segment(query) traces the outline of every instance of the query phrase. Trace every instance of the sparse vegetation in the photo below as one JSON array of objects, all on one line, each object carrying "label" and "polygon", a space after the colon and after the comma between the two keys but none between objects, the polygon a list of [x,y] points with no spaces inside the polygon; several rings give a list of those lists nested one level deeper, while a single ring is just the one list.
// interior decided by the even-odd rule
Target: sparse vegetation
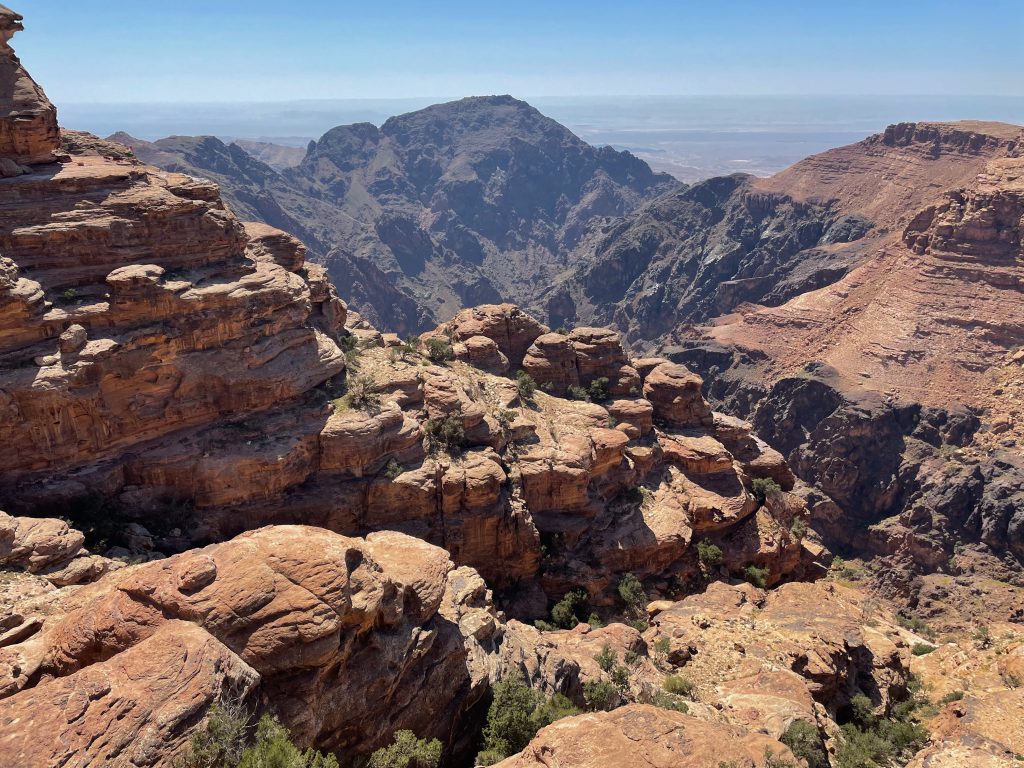
[{"label": "sparse vegetation", "polygon": [[898,623],[905,628],[930,640],[935,640],[936,636],[935,630],[928,625],[923,619],[915,616],[907,617],[900,615],[897,618]]},{"label": "sparse vegetation", "polygon": [[404,469],[398,461],[393,458],[388,461],[388,462],[384,470],[384,476],[389,480],[394,480],[404,472]]},{"label": "sparse vegetation", "polygon": [[609,381],[607,377],[598,377],[592,381],[587,391],[589,398],[592,402],[599,403],[603,402],[609,398]]},{"label": "sparse vegetation", "polygon": [[559,601],[553,606],[551,613],[551,622],[556,628],[567,629],[573,628],[582,621],[584,616],[589,616],[589,600],[586,592],[581,588],[577,588],[570,591]]},{"label": "sparse vegetation", "polygon": [[779,485],[773,478],[754,478],[751,483],[751,490],[757,501],[759,507],[764,505],[769,494],[775,492],[782,491]]},{"label": "sparse vegetation", "polygon": [[519,398],[524,402],[532,402],[537,388],[535,380],[528,374],[525,371],[519,370],[516,375],[516,385]]},{"label": "sparse vegetation", "polygon": [[427,420],[424,428],[426,436],[428,451],[432,453],[443,452],[453,456],[460,454],[465,441],[465,436],[461,419],[458,415],[450,414],[442,418],[431,418]]},{"label": "sparse vegetation", "polygon": [[429,741],[417,738],[413,732],[408,730],[400,730],[395,733],[394,740],[391,745],[377,750],[370,757],[367,768],[439,768],[442,750],[441,742],[436,738]]},{"label": "sparse vegetation", "polygon": [[965,694],[962,690],[955,690],[946,694],[939,699],[939,705],[946,705],[950,703],[962,700]]},{"label": "sparse vegetation", "polygon": [[647,596],[642,584],[638,578],[632,573],[627,573],[620,580],[617,589],[619,595],[625,604],[627,613],[636,618],[646,615]]},{"label": "sparse vegetation", "polygon": [[566,397],[571,400],[584,401],[588,399],[587,391],[583,387],[576,385],[568,385],[566,392]]},{"label": "sparse vegetation", "polygon": [[681,675],[669,675],[664,680],[662,686],[667,693],[692,698],[695,690],[695,686],[693,682],[687,678]]},{"label": "sparse vegetation", "polygon": [[936,650],[936,647],[927,643],[915,643],[911,649],[913,656],[923,656],[931,653]]},{"label": "sparse vegetation", "polygon": [[584,684],[584,696],[588,711],[608,711],[616,708],[621,702],[620,690],[612,683],[605,681],[589,681]]},{"label": "sparse vegetation", "polygon": [[796,517],[793,521],[790,528],[790,533],[793,538],[798,541],[802,541],[807,535],[809,528],[807,522],[802,517]]},{"label": "sparse vegetation", "polygon": [[435,336],[427,339],[425,343],[426,355],[430,361],[439,364],[454,359],[454,352],[452,344],[445,338]]},{"label": "sparse vegetation", "polygon": [[[293,744],[286,728],[270,715],[263,715],[253,730],[249,711],[238,700],[222,702],[210,708],[205,727],[194,733],[188,749],[173,762],[174,768],[338,768],[338,761],[334,756],[311,749],[301,750]],[[409,768],[436,768],[436,763],[423,765],[409,764]],[[390,768],[392,764],[385,764],[379,768]],[[404,764],[394,763],[395,768],[400,768]]]},{"label": "sparse vegetation", "polygon": [[910,683],[911,697],[893,706],[889,715],[885,717],[875,716],[870,699],[862,693],[851,698],[851,720],[842,726],[843,741],[836,753],[836,768],[872,768],[889,765],[921,747],[928,739],[927,729],[919,722],[918,709],[928,702],[920,697],[921,685],[917,680],[912,678]]},{"label": "sparse vegetation", "polygon": [[821,737],[816,726],[810,722],[798,719],[793,721],[782,735],[779,740],[791,749],[796,757],[807,761],[808,768],[828,768],[828,761],[827,754],[823,746]]},{"label": "sparse vegetation", "polygon": [[705,538],[697,543],[698,562],[704,570],[710,570],[721,565],[724,556],[722,549]]},{"label": "sparse vegetation", "polygon": [[[357,410],[368,410],[379,406],[381,402],[381,397],[375,390],[375,382],[369,376],[359,375],[348,379],[345,394],[340,398],[342,409],[349,408]],[[335,403],[337,408],[339,402],[337,399]]]},{"label": "sparse vegetation", "polygon": [[494,696],[488,712],[484,733],[484,748],[477,756],[477,765],[490,765],[522,750],[536,734],[539,729],[561,718],[580,712],[568,698],[559,693],[547,700],[538,692],[533,690],[519,680],[505,679],[494,686]]},{"label": "sparse vegetation", "polygon": [[767,567],[758,567],[752,563],[744,568],[743,574],[745,579],[753,585],[761,589],[767,588],[768,579],[771,573]]},{"label": "sparse vegetation", "polygon": [[653,695],[650,703],[660,708],[686,713],[689,711],[688,704],[679,696],[663,691],[656,691]]},{"label": "sparse vegetation", "polygon": [[617,655],[609,644],[605,644],[600,653],[593,657],[601,670],[607,673],[611,672],[617,661]]}]

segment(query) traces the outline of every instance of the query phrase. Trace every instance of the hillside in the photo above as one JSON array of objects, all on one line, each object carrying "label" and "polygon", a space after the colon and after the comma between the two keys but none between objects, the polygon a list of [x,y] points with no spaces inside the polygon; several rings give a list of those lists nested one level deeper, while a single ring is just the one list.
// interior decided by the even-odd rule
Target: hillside
[{"label": "hillside", "polygon": [[383,329],[404,333],[424,331],[469,305],[505,301],[532,306],[540,289],[567,266],[567,256],[595,218],[622,215],[663,191],[681,186],[667,175],[653,173],[646,164],[627,153],[590,146],[524,102],[505,96],[468,98],[391,118],[379,128],[367,123],[334,128],[311,145],[299,165],[276,171],[239,147],[211,137],[172,137],[148,144],[122,134],[110,138],[131,145],[142,160],[161,167],[205,176],[218,182],[236,213],[284,228],[301,238],[356,310]]}]

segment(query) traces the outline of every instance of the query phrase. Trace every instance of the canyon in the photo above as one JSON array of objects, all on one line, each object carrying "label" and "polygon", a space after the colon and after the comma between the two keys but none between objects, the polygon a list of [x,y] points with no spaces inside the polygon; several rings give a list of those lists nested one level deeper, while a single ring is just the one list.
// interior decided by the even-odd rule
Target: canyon
[{"label": "canyon", "polygon": [[[873,744],[875,765],[1012,766],[1024,755],[1024,600],[1019,427],[1024,146],[1020,127],[981,123],[897,125],[865,142],[810,158],[767,180],[737,175],[685,186],[610,148],[593,149],[524,103],[504,96],[464,99],[387,121],[332,129],[298,161],[268,166],[247,148],[210,137],[176,137],[151,143],[68,130],[8,44],[23,19],[0,5],[0,439],[7,445],[0,490],[0,764],[24,766],[178,766],[195,757],[223,710],[273,715],[296,745],[331,753],[346,766],[372,764],[404,732],[439,743],[441,766],[708,766],[851,768]],[[522,742],[494,748],[495,710],[512,683],[538,704],[562,707],[566,716],[535,722]]]}]

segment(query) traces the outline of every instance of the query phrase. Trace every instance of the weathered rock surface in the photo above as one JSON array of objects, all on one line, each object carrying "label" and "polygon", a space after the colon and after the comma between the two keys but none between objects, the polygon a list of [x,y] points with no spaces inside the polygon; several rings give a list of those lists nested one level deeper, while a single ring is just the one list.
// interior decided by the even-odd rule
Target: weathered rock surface
[{"label": "weathered rock surface", "polygon": [[824,493],[811,503],[819,528],[833,544],[882,555],[899,573],[887,588],[909,597],[914,574],[944,568],[957,542],[980,542],[998,557],[1022,557],[1018,507],[1024,491],[1024,475],[1016,458],[1023,435],[1015,412],[1024,382],[1014,351],[1024,340],[1021,305],[1022,162],[1020,129],[1012,125],[971,124],[894,126],[884,136],[807,160],[764,184],[833,198],[844,210],[880,218],[888,225],[870,239],[863,263],[837,282],[773,308],[750,307],[707,328],[703,338],[668,351],[668,356],[706,375],[709,397],[734,413],[751,418],[758,433],[782,453],[798,476]]},{"label": "weathered rock surface", "polygon": [[168,766],[208,707],[223,695],[250,696],[261,707],[272,707],[299,743],[317,745],[349,755],[364,754],[389,741],[394,730],[405,728],[454,743],[461,715],[487,691],[487,657],[501,630],[484,584],[471,569],[456,569],[444,551],[402,534],[383,532],[364,540],[346,538],[321,529],[288,526],[266,528],[217,545],[111,574],[76,595],[67,612],[51,611],[33,637],[0,649],[0,716],[5,724],[0,750],[5,765],[90,765],[102,761]]},{"label": "weathered rock surface", "polygon": [[630,768],[641,765],[657,768],[676,768],[680,766],[699,768],[717,768],[721,763],[732,761],[739,765],[762,765],[766,750],[772,750],[776,757],[793,759],[784,745],[766,736],[723,724],[700,720],[690,715],[641,704],[632,704],[610,712],[590,713],[560,720],[541,730],[524,751],[497,764],[501,768],[529,768],[535,766],[567,768]]},{"label": "weathered rock surface", "polygon": [[22,28],[22,16],[0,5],[0,177],[11,177],[30,171],[25,166],[55,162],[54,153],[59,147],[59,134],[55,109],[41,89],[21,65],[9,43],[12,36]]}]

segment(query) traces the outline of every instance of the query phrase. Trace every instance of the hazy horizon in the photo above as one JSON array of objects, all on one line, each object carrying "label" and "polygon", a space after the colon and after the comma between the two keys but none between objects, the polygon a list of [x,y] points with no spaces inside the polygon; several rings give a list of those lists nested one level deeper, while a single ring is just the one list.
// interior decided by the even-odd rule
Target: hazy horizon
[{"label": "hazy horizon", "polygon": [[[828,96],[654,96],[621,96],[617,97],[529,97],[525,100],[590,143],[629,150],[656,168],[688,182],[738,171],[767,176],[811,154],[850,143],[883,130],[887,124],[903,121],[977,119],[1024,123],[1024,97]],[[121,130],[139,139],[151,141],[173,135],[213,135],[226,139],[254,139],[302,147],[335,126],[367,121],[379,125],[392,116],[428,106],[447,97],[398,99],[304,99],[291,101],[94,104],[57,104],[62,125],[106,136]]]}]

